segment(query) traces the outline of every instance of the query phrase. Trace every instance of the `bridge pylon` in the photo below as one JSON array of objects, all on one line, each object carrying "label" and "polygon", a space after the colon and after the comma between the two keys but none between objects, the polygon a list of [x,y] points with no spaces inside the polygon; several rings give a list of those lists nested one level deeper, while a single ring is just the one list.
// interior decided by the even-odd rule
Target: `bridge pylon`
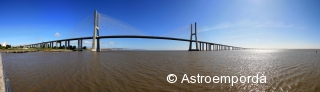
[{"label": "bridge pylon", "polygon": [[95,10],[94,13],[94,29],[93,36],[92,47],[91,51],[98,51],[99,53],[100,49],[100,38],[96,38],[100,36],[99,27],[100,18],[100,14],[97,13],[97,10]]},{"label": "bridge pylon", "polygon": [[[199,51],[198,44],[197,35],[196,22],[195,23],[195,31],[193,34],[192,29],[192,23],[191,26],[191,32],[190,39],[189,50],[187,51]],[[192,45],[193,39],[192,41],[192,36],[195,36],[195,39],[196,43],[195,41],[196,45],[196,49],[192,49]]]}]

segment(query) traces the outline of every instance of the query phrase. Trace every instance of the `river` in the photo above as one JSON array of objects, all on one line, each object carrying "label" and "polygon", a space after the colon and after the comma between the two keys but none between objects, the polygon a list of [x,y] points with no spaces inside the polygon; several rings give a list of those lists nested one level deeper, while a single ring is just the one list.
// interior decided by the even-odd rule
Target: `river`
[{"label": "river", "polygon": [[[238,51],[205,51],[199,52],[177,51],[115,51],[93,52],[88,51],[78,52],[40,52],[18,53],[2,53],[3,60],[11,85],[13,91],[18,92],[106,92],[123,91],[127,92],[138,91],[193,91],[197,92],[208,91],[305,91],[309,92],[314,91],[320,91],[320,53],[316,53],[315,50],[240,50]],[[187,80],[181,81],[186,74],[189,80],[193,76],[202,76],[257,76],[265,76],[265,83],[253,83],[252,81],[243,83],[238,82],[232,85],[229,83],[197,83],[188,83]],[[169,74],[175,74],[177,79],[176,83],[169,83],[167,79]],[[170,76],[169,79],[175,79]]]}]

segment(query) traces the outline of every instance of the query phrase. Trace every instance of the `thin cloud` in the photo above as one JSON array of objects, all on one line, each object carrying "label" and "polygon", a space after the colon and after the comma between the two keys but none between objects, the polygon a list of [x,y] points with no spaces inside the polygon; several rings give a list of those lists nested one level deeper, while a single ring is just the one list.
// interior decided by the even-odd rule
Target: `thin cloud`
[{"label": "thin cloud", "polygon": [[115,44],[115,42],[109,42],[109,44]]},{"label": "thin cloud", "polygon": [[70,41],[70,44],[77,44],[79,42],[75,41]]},{"label": "thin cloud", "polygon": [[253,21],[247,20],[243,20],[236,22],[232,23],[228,22],[224,22],[219,24],[217,24],[211,27],[205,27],[198,32],[210,31],[222,29],[236,27],[243,27],[260,28],[291,28],[295,27],[299,28],[299,26],[296,26],[292,24],[285,24],[284,22],[280,21],[272,21],[272,20],[260,22]]},{"label": "thin cloud", "polygon": [[59,37],[60,35],[60,33],[56,32],[54,35],[54,36]]},{"label": "thin cloud", "polygon": [[291,28],[295,26],[291,24],[287,25],[289,24],[284,24],[283,22],[277,21],[267,21],[258,25],[255,25],[255,27],[263,27],[278,28]]},{"label": "thin cloud", "polygon": [[89,41],[85,41],[82,43],[87,44],[91,44],[93,43]]},{"label": "thin cloud", "polygon": [[[92,42],[88,41],[83,41],[83,44],[92,44]],[[78,44],[78,41],[70,41],[70,44]]]},{"label": "thin cloud", "polygon": [[233,26],[232,24],[228,22],[223,22],[225,23],[221,23],[216,25],[212,27],[204,27],[204,28],[199,30],[199,32],[207,31],[219,29],[229,28]]},{"label": "thin cloud", "polygon": [[251,36],[262,35],[264,33],[258,33],[254,34],[242,35],[232,36],[221,38],[222,39],[235,38],[246,37]]}]

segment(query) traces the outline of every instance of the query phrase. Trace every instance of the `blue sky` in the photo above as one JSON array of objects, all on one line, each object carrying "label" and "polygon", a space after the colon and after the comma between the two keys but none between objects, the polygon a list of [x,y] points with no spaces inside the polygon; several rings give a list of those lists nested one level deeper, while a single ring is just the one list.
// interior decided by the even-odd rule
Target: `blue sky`
[{"label": "blue sky", "polygon": [[[255,48],[320,48],[320,11],[320,1],[316,0],[222,0],[134,0],[130,1],[122,0],[100,0],[96,1],[80,0],[70,0],[72,1],[56,0],[52,1],[48,0],[23,0],[19,1],[11,0],[0,0],[0,42],[7,42],[12,45],[16,45],[36,43],[40,42],[73,37],[92,36],[93,32],[93,11],[96,10],[100,13],[105,15],[105,18],[112,18],[122,22],[123,27],[129,27],[135,31],[139,32],[143,35],[151,35],[176,37],[189,39],[190,35],[190,24],[197,21],[198,40],[207,41],[216,43],[242,47]],[[143,49],[162,50],[184,50],[188,49],[188,42],[182,42],[166,40],[142,39],[102,39],[102,47]],[[107,35],[130,33],[117,28],[113,31],[108,31],[110,28],[101,29],[101,35]],[[91,40],[84,40],[85,46],[91,47]],[[110,22],[105,22],[100,24],[106,27],[115,22]]]}]

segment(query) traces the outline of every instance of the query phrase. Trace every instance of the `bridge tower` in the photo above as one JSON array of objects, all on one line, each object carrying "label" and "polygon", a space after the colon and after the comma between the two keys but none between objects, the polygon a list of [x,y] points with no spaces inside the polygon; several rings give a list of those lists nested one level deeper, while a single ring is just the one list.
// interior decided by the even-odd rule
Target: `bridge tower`
[{"label": "bridge tower", "polygon": [[[191,33],[190,38],[189,51],[199,51],[198,46],[197,34],[196,23],[195,21],[195,31],[193,34],[192,29],[192,23],[191,26]],[[196,45],[196,49],[192,49],[192,45],[193,39],[192,41],[192,36],[195,36],[196,43],[195,41]]]},{"label": "bridge tower", "polygon": [[99,26],[100,18],[100,14],[97,13],[97,10],[95,10],[94,13],[94,29],[93,36],[92,47],[91,51],[100,51],[100,38],[96,38],[99,37],[100,33],[99,35]]}]

